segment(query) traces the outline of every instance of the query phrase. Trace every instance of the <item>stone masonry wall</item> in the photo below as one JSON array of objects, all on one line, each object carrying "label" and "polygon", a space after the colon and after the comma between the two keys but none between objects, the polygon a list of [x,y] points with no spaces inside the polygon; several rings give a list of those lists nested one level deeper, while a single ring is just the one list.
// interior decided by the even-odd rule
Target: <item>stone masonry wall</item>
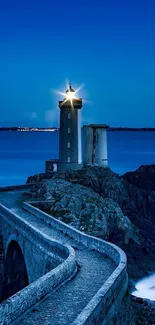
[{"label": "stone masonry wall", "polygon": [[[70,246],[64,245],[52,240],[46,235],[30,225],[30,224],[5,207],[0,204],[0,214],[2,235],[4,242],[4,250],[6,255],[8,245],[12,239],[17,241],[21,248],[28,268],[28,273],[30,272],[29,278],[32,283],[22,290],[0,304],[0,315],[1,325],[5,325],[10,324],[27,310],[50,292],[69,279],[74,275],[77,269],[74,250]],[[54,258],[52,257],[58,258],[61,263],[55,268],[44,275],[39,275],[39,269],[38,265],[42,266],[43,260],[49,264],[50,258]],[[34,258],[34,264],[30,265]],[[38,278],[34,276],[36,271]],[[46,269],[44,264],[44,266],[44,272]],[[35,282],[31,281],[35,278]],[[38,266],[35,268],[35,263]],[[37,257],[37,263],[35,262]],[[32,276],[33,271],[34,275]]]},{"label": "stone masonry wall", "polygon": [[128,285],[128,280],[126,268],[127,261],[126,260],[126,256],[122,250],[115,245],[94,237],[87,235],[56,219],[35,207],[30,204],[34,204],[37,202],[32,202],[29,204],[24,202],[24,208],[39,218],[50,224],[58,230],[62,231],[66,234],[73,238],[78,242],[81,243],[87,247],[92,250],[93,249],[112,258],[116,262],[117,266],[115,270],[109,278],[103,285],[98,292],[84,309],[74,322],[73,325],[84,325],[101,324],[105,325],[109,324],[109,322],[117,312],[118,308],[120,307],[121,301],[127,289]]}]

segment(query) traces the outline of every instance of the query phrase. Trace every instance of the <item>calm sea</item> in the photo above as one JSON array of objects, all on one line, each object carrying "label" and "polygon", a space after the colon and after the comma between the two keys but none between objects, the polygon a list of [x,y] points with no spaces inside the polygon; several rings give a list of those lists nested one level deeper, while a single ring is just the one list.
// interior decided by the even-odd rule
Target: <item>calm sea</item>
[{"label": "calm sea", "polygon": [[[2,186],[25,183],[28,176],[37,173],[45,172],[44,171],[45,160],[51,158],[58,158],[58,132],[0,132],[0,186]],[[112,169],[114,171],[120,174],[130,170],[134,170],[142,164],[148,164],[155,163],[155,132],[137,132],[129,131],[131,132],[124,131],[126,132],[108,131],[108,155],[109,165]]]}]

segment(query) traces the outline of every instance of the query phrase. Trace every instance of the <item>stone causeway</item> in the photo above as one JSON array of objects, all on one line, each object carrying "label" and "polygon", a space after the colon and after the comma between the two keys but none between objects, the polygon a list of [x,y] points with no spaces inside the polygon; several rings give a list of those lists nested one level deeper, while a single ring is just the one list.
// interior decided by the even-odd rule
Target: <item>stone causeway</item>
[{"label": "stone causeway", "polygon": [[19,291],[3,301],[0,305],[0,325],[12,324],[25,325],[33,324],[40,325],[82,325],[86,324],[93,325],[108,325],[117,312],[128,287],[127,264],[125,253],[117,246],[105,241],[85,234],[69,226],[49,215],[33,205],[34,202],[23,202],[24,198],[22,195],[25,190],[25,186],[17,186],[0,189],[0,234],[2,237],[4,256],[4,261],[11,266],[13,253],[9,255],[9,251],[13,252],[15,242],[21,250],[27,273],[28,285]]}]

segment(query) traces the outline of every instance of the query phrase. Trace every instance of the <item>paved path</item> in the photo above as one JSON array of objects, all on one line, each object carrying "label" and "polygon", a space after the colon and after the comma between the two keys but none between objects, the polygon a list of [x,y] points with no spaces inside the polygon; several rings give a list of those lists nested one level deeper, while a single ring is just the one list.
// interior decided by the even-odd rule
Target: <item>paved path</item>
[{"label": "paved path", "polygon": [[72,323],[78,315],[97,292],[116,267],[115,263],[109,258],[104,257],[103,255],[97,252],[88,250],[86,247],[53,228],[44,222],[24,211],[21,207],[21,195],[22,191],[15,191],[13,192],[0,193],[0,202],[18,214],[38,229],[42,231],[53,239],[55,239],[64,244],[69,244],[75,249],[77,262],[79,265],[79,270],[74,278],[49,296],[48,296],[46,300],[42,301],[30,312],[23,317],[24,318],[16,323],[19,325],[36,325],[68,325]]}]

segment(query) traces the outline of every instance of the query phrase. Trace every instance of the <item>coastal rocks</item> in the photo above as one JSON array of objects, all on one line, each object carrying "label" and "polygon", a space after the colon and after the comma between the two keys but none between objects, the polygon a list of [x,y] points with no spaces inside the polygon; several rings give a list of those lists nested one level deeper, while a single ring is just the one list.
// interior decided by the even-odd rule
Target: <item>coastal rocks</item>
[{"label": "coastal rocks", "polygon": [[134,308],[133,308],[132,304],[132,300],[130,295],[127,291],[121,302],[121,307],[116,314],[114,318],[115,319],[112,319],[109,325],[137,325]]},{"label": "coastal rocks", "polygon": [[[120,246],[125,252],[128,258],[128,271],[130,276],[134,278],[142,277],[155,269],[155,217],[155,192],[149,189],[137,187],[131,178],[129,182],[125,173],[122,177],[111,171],[108,167],[89,166],[76,171],[71,170],[64,173],[54,173],[49,179],[47,174],[36,175],[28,179],[28,182],[35,182],[30,191],[33,198],[38,198],[42,200],[51,201],[51,207],[47,211],[64,221],[81,230],[91,234],[108,240]],[[152,164],[151,166],[142,166],[134,173],[138,172],[138,177],[142,179],[147,172],[155,175],[155,168]]]},{"label": "coastal rocks", "polygon": [[155,191],[155,165],[141,165],[138,169],[132,172],[127,172],[121,177],[129,183],[139,188],[139,189],[143,189],[147,191]]},{"label": "coastal rocks", "polygon": [[132,298],[131,303],[133,310],[135,314],[135,318],[136,322],[137,325],[154,325],[155,323],[155,302],[145,299],[139,298],[132,296],[131,296]]},{"label": "coastal rocks", "polygon": [[36,174],[32,176],[29,176],[26,183],[28,184],[31,183],[36,183],[36,182],[38,183],[45,179],[49,179],[53,177],[54,173],[53,174],[51,173],[43,173],[39,174]]},{"label": "coastal rocks", "polygon": [[39,188],[38,184],[34,185],[30,191],[35,198],[39,198],[46,201],[45,204],[41,203],[40,208],[56,217],[60,220],[64,221],[74,227],[87,233],[107,240],[115,231],[121,232],[122,236],[122,243],[127,244],[132,237],[133,242],[136,238],[136,227],[133,226],[127,216],[124,216],[118,204],[111,199],[105,199],[91,189],[78,184],[73,184],[63,179],[56,178],[49,180],[44,180]]}]

